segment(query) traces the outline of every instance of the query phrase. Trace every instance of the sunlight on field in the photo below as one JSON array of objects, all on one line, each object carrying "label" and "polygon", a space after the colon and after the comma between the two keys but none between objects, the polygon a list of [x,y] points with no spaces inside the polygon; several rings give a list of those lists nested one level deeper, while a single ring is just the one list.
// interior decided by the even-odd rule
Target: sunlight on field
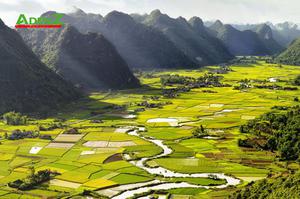
[{"label": "sunlight on field", "polygon": [[[287,106],[292,106],[300,103],[294,101],[294,97],[300,95],[299,90],[288,91],[252,88],[244,91],[234,90],[233,86],[238,84],[241,79],[267,80],[272,77],[281,80],[280,85],[290,85],[290,81],[299,73],[299,69],[294,66],[284,66],[280,68],[274,65],[261,63],[250,66],[232,66],[233,71],[223,75],[222,81],[232,85],[228,87],[195,88],[188,92],[182,93],[175,98],[165,98],[161,96],[161,86],[159,76],[165,74],[177,74],[196,78],[201,76],[209,69],[197,70],[179,70],[156,72],[154,78],[142,78],[140,82],[147,84],[150,88],[145,88],[104,93],[92,93],[90,97],[95,100],[91,102],[81,102],[68,108],[60,114],[48,119],[34,120],[30,124],[21,126],[9,126],[0,121],[0,135],[5,138],[5,133],[18,129],[33,131],[37,131],[39,125],[46,125],[54,123],[55,119],[60,119],[65,126],[52,129],[40,130],[40,135],[50,135],[51,139],[28,138],[16,140],[2,140],[0,147],[0,182],[3,186],[0,190],[0,195],[9,193],[4,185],[11,181],[26,177],[30,172],[29,168],[33,165],[37,171],[47,169],[61,173],[49,182],[44,189],[30,195],[40,197],[46,197],[52,194],[63,196],[65,191],[75,194],[85,189],[94,190],[102,189],[101,193],[107,193],[104,188],[112,188],[115,192],[119,185],[148,182],[155,179],[159,179],[169,182],[187,182],[199,185],[221,184],[225,182],[206,178],[196,179],[182,178],[178,179],[158,177],[150,174],[126,161],[123,154],[129,154],[133,160],[145,157],[151,157],[161,153],[162,149],[153,143],[135,136],[129,135],[128,132],[139,128],[141,135],[161,140],[174,151],[165,157],[150,160],[146,164],[152,168],[161,166],[176,172],[189,173],[223,173],[237,177],[246,182],[254,181],[266,177],[269,172],[287,171],[285,167],[276,159],[276,153],[256,150],[245,150],[237,145],[238,139],[247,137],[239,132],[239,126],[269,111],[274,105]],[[181,188],[168,191],[176,198],[188,198],[192,195],[196,198],[209,198],[214,191],[208,190],[188,188]],[[192,130],[201,125],[210,131],[210,136],[203,138],[193,137]],[[155,103],[163,103],[161,107],[134,111],[142,108],[136,104],[146,100]],[[64,134],[65,129],[77,128],[78,134]],[[291,163],[290,168],[300,168],[298,163]],[[112,108],[110,107],[125,105],[125,109]],[[227,195],[226,190],[220,190],[219,194]],[[154,100],[149,98],[158,95],[159,99]]]}]

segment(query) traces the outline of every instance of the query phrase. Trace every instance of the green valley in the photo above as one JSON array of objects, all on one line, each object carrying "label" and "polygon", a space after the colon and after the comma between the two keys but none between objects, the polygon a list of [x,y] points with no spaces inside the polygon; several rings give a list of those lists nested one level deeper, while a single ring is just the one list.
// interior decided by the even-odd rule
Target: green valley
[{"label": "green valley", "polygon": [[[296,172],[299,168],[299,156],[287,160],[281,157],[282,151],[277,148],[265,151],[264,148],[239,146],[239,140],[255,139],[256,134],[252,132],[241,132],[240,126],[245,126],[268,112],[274,111],[274,107],[299,107],[300,85],[295,84],[299,71],[299,66],[271,64],[256,58],[254,63],[236,63],[226,66],[209,66],[198,69],[173,69],[146,71],[136,71],[136,76],[140,81],[142,86],[138,88],[118,91],[92,92],[86,97],[66,106],[45,118],[34,115],[6,114],[0,123],[0,198],[85,198],[89,197],[100,198],[137,198],[145,196],[156,198],[226,198],[249,194],[243,187],[250,182],[257,181],[253,186],[257,188],[264,178],[271,177],[268,181],[269,186],[279,186],[271,179],[280,176]],[[295,175],[289,179],[284,178],[286,182],[299,180],[299,175]],[[295,132],[299,126],[294,126]],[[241,191],[235,192],[242,187]]]}]

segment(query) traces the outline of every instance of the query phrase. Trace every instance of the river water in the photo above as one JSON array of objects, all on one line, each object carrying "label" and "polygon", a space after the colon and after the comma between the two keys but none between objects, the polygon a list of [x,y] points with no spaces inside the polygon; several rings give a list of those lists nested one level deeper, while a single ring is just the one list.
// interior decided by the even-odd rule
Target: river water
[{"label": "river water", "polygon": [[[173,152],[171,148],[164,144],[162,140],[142,136],[138,130],[134,130],[128,133],[130,135],[139,137],[144,140],[149,141],[162,148],[163,152],[160,154],[150,157],[143,158],[139,160],[131,160],[131,157],[127,154],[124,155],[124,157],[127,161],[133,165],[142,169],[153,175],[157,175],[162,177],[171,178],[186,178],[184,177],[191,178],[208,178],[212,175],[217,177],[217,178],[226,180],[226,184],[219,185],[215,186],[204,186],[192,184],[185,182],[178,183],[166,182],[157,180],[147,183],[147,185],[141,187],[138,183],[134,186],[136,184],[131,184],[132,189],[128,189],[124,190],[119,194],[112,197],[112,199],[123,199],[131,197],[135,195],[135,194],[139,194],[148,192],[152,190],[167,190],[177,188],[203,188],[207,189],[216,188],[225,188],[230,185],[235,186],[239,184],[240,180],[236,178],[226,175],[223,173],[195,173],[191,174],[175,172],[159,166],[160,167],[151,168],[145,165],[146,162],[153,159],[160,158],[170,155]],[[141,198],[147,198],[146,196]]]}]

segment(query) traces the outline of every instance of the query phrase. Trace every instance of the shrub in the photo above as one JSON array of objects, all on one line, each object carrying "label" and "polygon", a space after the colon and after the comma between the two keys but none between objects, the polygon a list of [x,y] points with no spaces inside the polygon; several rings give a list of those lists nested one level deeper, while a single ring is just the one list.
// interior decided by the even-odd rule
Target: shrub
[{"label": "shrub", "polygon": [[263,115],[259,118],[254,120],[248,121],[248,123],[240,127],[240,131],[243,133],[250,133],[256,136],[245,140],[239,140],[238,142],[239,146],[260,148],[261,149],[275,151],[273,150],[279,151],[280,155],[283,160],[297,160],[300,156],[300,106],[296,106],[294,107],[274,107],[272,112],[267,113]]},{"label": "shrub", "polygon": [[8,184],[9,187],[18,189],[23,191],[25,190],[29,190],[33,189],[37,186],[45,182],[50,180],[53,176],[59,175],[59,173],[50,171],[51,170],[42,170],[35,173],[33,166],[31,169],[31,174],[24,179],[19,179],[9,183]]},{"label": "shrub", "polygon": [[6,124],[11,125],[23,125],[27,124],[27,116],[24,116],[19,113],[13,112],[8,112],[3,115],[3,119]]},{"label": "shrub", "polygon": [[207,131],[203,126],[202,124],[201,126],[196,128],[197,129],[194,129],[192,133],[194,137],[199,138],[201,138],[208,135]]},{"label": "shrub", "polygon": [[15,130],[6,138],[9,140],[17,140],[27,138],[35,138],[39,136],[39,132],[27,131]]}]

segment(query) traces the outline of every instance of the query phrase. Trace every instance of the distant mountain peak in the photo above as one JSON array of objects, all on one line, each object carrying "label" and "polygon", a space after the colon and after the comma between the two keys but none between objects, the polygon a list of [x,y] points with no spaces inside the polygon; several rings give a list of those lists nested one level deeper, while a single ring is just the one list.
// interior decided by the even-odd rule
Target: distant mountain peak
[{"label": "distant mountain peak", "polygon": [[216,20],[210,27],[212,29],[217,31],[218,30],[224,27],[224,25],[220,20]]},{"label": "distant mountain peak", "polygon": [[153,10],[150,14],[151,15],[149,15],[151,19],[156,19],[161,18],[169,20],[170,18],[167,14],[163,14],[160,10],[156,9],[157,10]]},{"label": "distant mountain peak", "polygon": [[280,29],[298,29],[298,25],[294,23],[286,21],[286,22],[276,24],[276,27]]},{"label": "distant mountain peak", "polygon": [[150,14],[151,15],[162,15],[161,11],[158,9],[153,10]]},{"label": "distant mountain peak", "polygon": [[73,6],[73,11],[72,9],[71,13],[68,14],[78,16],[83,16],[87,15],[83,10],[75,6]]},{"label": "distant mountain peak", "polygon": [[120,19],[125,20],[123,19],[132,20],[132,16],[131,18],[130,15],[126,14],[125,13],[114,10],[114,11],[111,12],[107,14],[104,18],[106,19],[110,19],[110,18],[112,19],[117,18],[115,19]]},{"label": "distant mountain peak", "polygon": [[1,29],[6,27],[6,26],[0,17],[0,27]]},{"label": "distant mountain peak", "polygon": [[265,39],[272,39],[273,37],[272,30],[270,26],[265,23],[261,24],[260,24],[257,29],[256,31],[259,36]]},{"label": "distant mountain peak", "polygon": [[126,15],[126,14],[119,11],[114,10],[110,12],[106,15],[106,17],[115,16],[122,16]]},{"label": "distant mountain peak", "polygon": [[117,11],[113,11],[109,13],[103,18],[103,20],[104,24],[108,25],[112,24],[124,27],[127,24],[134,24],[136,23],[133,18],[129,15],[128,14]]},{"label": "distant mountain peak", "polygon": [[206,34],[206,29],[204,25],[204,23],[201,18],[197,17],[193,17],[188,21],[189,23],[194,29],[195,30],[198,32],[204,33],[205,32]]},{"label": "distant mountain peak", "polygon": [[258,27],[258,30],[263,31],[267,31],[268,32],[273,30],[271,28],[268,24],[264,23],[262,25],[261,23]]},{"label": "distant mountain peak", "polygon": [[216,20],[214,24],[215,25],[219,26],[223,26],[224,25],[220,20]]},{"label": "distant mountain peak", "polygon": [[198,17],[195,16],[193,17],[189,20],[189,22],[198,26],[204,26],[204,23],[202,19]]},{"label": "distant mountain peak", "polygon": [[192,25],[191,26],[199,30],[203,30],[205,29],[203,20],[201,18],[197,17],[193,17],[187,22],[190,22],[188,23]]},{"label": "distant mountain peak", "polygon": [[187,24],[189,23],[187,21],[184,17],[180,16],[176,19],[176,20],[180,22],[180,23]]},{"label": "distant mountain peak", "polygon": [[44,13],[40,16],[43,17],[47,17],[57,13],[56,11],[48,11]]}]

